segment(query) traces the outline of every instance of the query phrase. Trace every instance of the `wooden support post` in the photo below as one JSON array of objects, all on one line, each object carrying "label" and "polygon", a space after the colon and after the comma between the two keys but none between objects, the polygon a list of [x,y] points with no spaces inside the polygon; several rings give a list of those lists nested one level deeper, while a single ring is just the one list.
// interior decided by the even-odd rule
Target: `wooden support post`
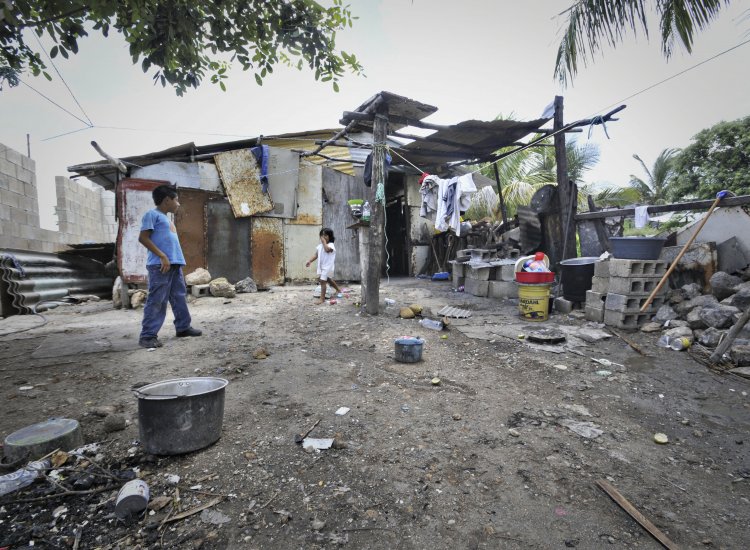
[{"label": "wooden support post", "polygon": [[388,121],[388,105],[384,103],[377,107],[373,129],[374,144],[372,170],[372,184],[369,200],[371,207],[369,246],[369,268],[366,274],[365,303],[365,312],[371,315],[377,315],[379,311],[379,287],[381,274],[384,240],[384,211],[385,205],[376,200],[378,187],[385,184],[386,175],[385,168],[385,151]]},{"label": "wooden support post", "polygon": [[504,201],[502,189],[498,170],[497,163],[493,163],[494,174],[496,182],[498,193],[500,205],[503,224],[507,224],[507,213]]},{"label": "wooden support post", "polygon": [[[556,268],[560,260],[576,256],[576,242],[574,229],[566,231],[564,224],[575,215],[576,203],[576,198],[574,194],[574,187],[568,179],[565,132],[560,132],[554,136],[555,151],[557,174],[557,194],[559,206],[559,214],[563,228],[563,233],[548,254],[550,258],[550,263]],[[563,96],[556,96],[554,102],[555,109],[553,131],[564,129],[563,106]]]}]

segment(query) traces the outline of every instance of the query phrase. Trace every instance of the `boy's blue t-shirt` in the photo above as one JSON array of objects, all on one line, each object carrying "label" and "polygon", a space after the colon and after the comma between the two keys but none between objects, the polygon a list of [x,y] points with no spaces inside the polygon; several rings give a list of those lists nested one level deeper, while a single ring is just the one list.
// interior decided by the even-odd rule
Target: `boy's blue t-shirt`
[{"label": "boy's blue t-shirt", "polygon": [[[178,236],[174,225],[165,214],[155,208],[147,212],[143,217],[141,227],[141,231],[151,230],[152,232],[150,237],[152,241],[167,257],[172,265],[185,265],[186,263],[181,248]],[[162,265],[159,257],[149,250],[146,265]]]}]

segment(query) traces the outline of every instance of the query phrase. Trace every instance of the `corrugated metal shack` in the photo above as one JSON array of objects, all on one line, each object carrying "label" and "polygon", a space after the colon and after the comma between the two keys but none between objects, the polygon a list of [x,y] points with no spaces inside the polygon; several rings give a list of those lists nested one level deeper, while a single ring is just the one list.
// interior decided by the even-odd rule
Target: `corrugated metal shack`
[{"label": "corrugated metal shack", "polygon": [[[321,226],[333,228],[337,244],[336,280],[360,281],[360,237],[347,200],[369,198],[370,189],[365,187],[362,176],[365,159],[372,149],[373,137],[367,121],[359,121],[344,128],[294,133],[199,146],[191,142],[162,151],[121,158],[120,169],[114,159],[71,166],[68,170],[116,193],[118,219],[117,264],[125,283],[145,283],[145,249],[137,241],[142,214],[152,207],[151,190],[163,182],[179,186],[181,208],[174,218],[187,260],[186,274],[201,266],[208,269],[213,277],[226,276],[232,283],[249,276],[263,289],[289,281],[313,280],[316,272],[303,266],[315,248]],[[421,202],[418,183],[422,170],[441,175],[458,175],[465,169],[455,166],[483,157],[539,129],[548,119],[525,122],[501,121],[469,121],[453,126],[436,126],[418,121],[438,109],[383,91],[374,98],[388,98],[390,109],[388,146],[394,153],[385,188],[387,223],[388,275],[416,275],[429,258],[433,225],[419,217]],[[250,149],[268,146],[267,188],[258,162]],[[401,128],[412,125],[438,130],[426,138],[400,133]],[[474,176],[477,188],[496,183],[478,174]],[[356,111],[364,113],[372,98]],[[403,139],[414,140],[405,146]]]}]

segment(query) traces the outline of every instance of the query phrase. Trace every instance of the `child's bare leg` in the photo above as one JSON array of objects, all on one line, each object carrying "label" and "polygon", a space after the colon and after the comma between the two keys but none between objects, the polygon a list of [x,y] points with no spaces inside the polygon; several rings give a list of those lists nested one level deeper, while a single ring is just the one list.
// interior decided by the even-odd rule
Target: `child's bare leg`
[{"label": "child's bare leg", "polygon": [[328,283],[335,289],[337,293],[341,293],[341,290],[335,280],[329,277],[328,279]]},{"label": "child's bare leg", "polygon": [[326,296],[326,292],[327,286],[326,281],[322,280],[320,280],[321,291],[320,300],[316,303],[321,304],[325,303]]}]

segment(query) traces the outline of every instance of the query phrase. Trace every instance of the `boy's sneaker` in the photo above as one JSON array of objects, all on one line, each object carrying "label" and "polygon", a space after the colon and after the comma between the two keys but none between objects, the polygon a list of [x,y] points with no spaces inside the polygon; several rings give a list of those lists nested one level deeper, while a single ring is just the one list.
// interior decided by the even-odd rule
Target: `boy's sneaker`
[{"label": "boy's sneaker", "polygon": [[176,334],[177,337],[197,337],[202,335],[202,331],[191,327],[183,331],[178,331]]},{"label": "boy's sneaker", "polygon": [[144,348],[155,348],[162,347],[164,344],[155,337],[149,338],[143,338],[139,339],[139,345]]}]

